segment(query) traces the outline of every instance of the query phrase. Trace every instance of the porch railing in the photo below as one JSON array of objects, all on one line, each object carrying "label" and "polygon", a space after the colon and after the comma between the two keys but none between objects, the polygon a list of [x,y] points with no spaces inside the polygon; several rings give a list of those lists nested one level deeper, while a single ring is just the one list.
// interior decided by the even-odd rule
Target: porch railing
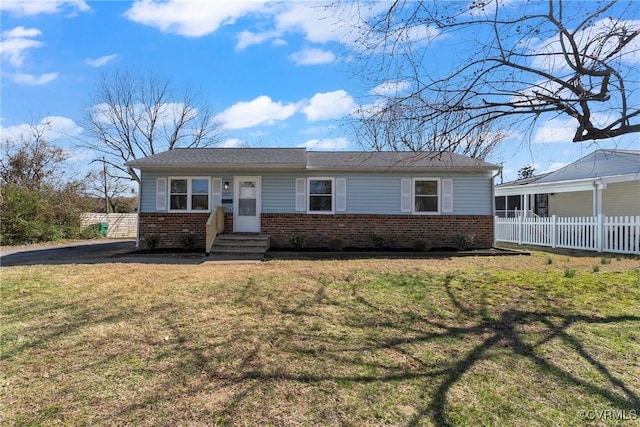
[{"label": "porch railing", "polygon": [[224,209],[222,206],[218,206],[213,210],[206,223],[206,238],[205,249],[206,255],[209,255],[214,241],[215,241],[216,236],[224,231]]},{"label": "porch railing", "polygon": [[640,216],[611,217],[602,215],[591,217],[558,217],[554,216],[546,218],[538,217],[495,218],[495,241],[531,245],[544,246],[613,253],[640,254]]}]

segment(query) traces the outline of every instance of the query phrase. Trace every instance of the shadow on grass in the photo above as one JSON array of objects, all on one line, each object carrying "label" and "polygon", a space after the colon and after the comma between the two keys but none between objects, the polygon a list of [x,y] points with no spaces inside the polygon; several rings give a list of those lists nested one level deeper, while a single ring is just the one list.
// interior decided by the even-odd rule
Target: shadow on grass
[{"label": "shadow on grass", "polygon": [[[613,407],[622,410],[640,409],[640,396],[586,348],[586,344],[567,330],[576,324],[619,325],[628,322],[640,322],[640,315],[597,316],[509,308],[490,314],[486,307],[467,305],[452,286],[455,275],[444,276],[443,299],[455,312],[455,318],[427,316],[426,311],[416,312],[404,306],[387,307],[363,295],[353,283],[346,283],[339,298],[322,279],[311,285],[305,298],[291,299],[273,289],[261,288],[254,277],[237,287],[230,305],[241,307],[243,313],[250,311],[250,321],[243,323],[242,318],[230,318],[224,326],[207,317],[176,321],[177,315],[184,306],[168,304],[154,306],[156,313],[171,337],[170,341],[153,344],[167,352],[163,365],[163,376],[156,379],[154,368],[147,368],[153,385],[111,414],[100,414],[94,421],[110,424],[138,418],[152,407],[170,407],[178,413],[186,398],[233,389],[216,409],[206,409],[196,417],[229,425],[264,392],[265,385],[286,381],[298,384],[395,384],[399,382],[424,379],[433,384],[408,420],[408,425],[415,426],[428,422],[440,427],[454,425],[450,417],[451,391],[480,363],[491,358],[493,349],[528,361],[555,381],[579,387],[584,393],[606,401]],[[44,346],[49,342],[72,334],[89,322],[106,323],[143,318],[146,312],[118,312],[98,317],[87,308],[74,311],[75,317],[27,345],[19,345],[3,358],[10,359],[29,349]],[[551,341],[571,349],[574,355],[605,379],[599,383],[581,377],[552,358],[541,355],[538,349]],[[465,353],[452,353],[450,359],[436,367],[408,350],[406,346],[427,346],[446,340],[454,341],[451,350],[460,341],[474,343]],[[408,361],[404,367],[377,359],[364,361],[359,355],[392,351]],[[333,324],[346,329],[362,331],[366,337],[359,340],[326,334],[325,328]],[[288,358],[317,363],[316,369],[297,369],[287,364]],[[394,275],[396,282],[389,286],[407,288],[412,286],[409,279]],[[352,419],[337,418],[334,424],[354,424]],[[535,340],[525,331],[533,325],[536,329]],[[365,313],[367,318],[349,317],[351,312]],[[339,316],[325,311],[327,307],[340,309]],[[42,308],[24,306],[25,310],[39,313]],[[430,281],[438,281],[437,276],[425,276]],[[66,311],[68,306],[51,307]],[[380,337],[379,330],[388,331]]]},{"label": "shadow on grass", "polygon": [[[450,391],[479,363],[492,357],[488,354],[491,350],[508,351],[514,356],[527,360],[555,381],[579,387],[587,394],[606,400],[614,408],[622,410],[637,410],[640,406],[640,396],[587,350],[581,340],[570,334],[567,329],[577,324],[621,324],[627,322],[640,322],[640,316],[627,315],[602,317],[552,312],[509,309],[502,311],[498,317],[488,315],[484,308],[474,309],[465,306],[454,293],[451,286],[452,275],[445,278],[445,289],[448,298],[468,326],[429,319],[417,313],[379,307],[353,289],[353,301],[365,308],[376,321],[352,325],[364,329],[389,328],[401,334],[374,342],[370,340],[361,347],[351,347],[351,343],[337,343],[331,339],[314,348],[300,346],[289,351],[304,357],[322,357],[332,360],[337,372],[346,365],[371,368],[375,371],[384,370],[386,374],[354,375],[297,373],[285,366],[274,370],[261,360],[261,352],[259,344],[245,353],[235,375],[216,374],[215,378],[250,386],[251,390],[244,390],[227,404],[227,415],[233,419],[234,411],[259,383],[286,381],[308,384],[329,382],[363,384],[386,383],[429,378],[438,382],[425,407],[419,408],[407,425],[418,426],[427,420],[440,427],[453,425],[448,415]],[[449,339],[464,340],[473,339],[481,342],[467,352],[436,370],[404,349],[404,345],[429,345],[432,341]],[[606,379],[607,386],[580,377],[552,359],[540,355],[536,349],[551,341],[570,347],[574,353]],[[316,291],[309,301],[297,304],[295,308],[279,306],[278,313],[308,318],[317,316],[312,310],[313,305],[341,305],[338,301],[330,300],[324,283],[318,283]],[[346,357],[344,353],[376,352],[382,350],[392,350],[411,360],[413,368],[409,370],[381,362],[364,362],[357,356]],[[544,325],[544,331],[535,342],[527,343],[525,329],[531,325]],[[410,321],[429,326],[431,332],[399,326],[394,319],[404,323]],[[313,335],[303,336],[300,331],[285,331],[285,339],[314,340]],[[206,370],[211,368],[205,355],[197,353],[192,359],[199,361],[196,368]],[[252,300],[252,282],[243,288],[240,299],[250,304]],[[269,309],[258,303],[257,308],[263,320]],[[268,340],[276,342],[279,333],[275,332]],[[226,344],[233,345],[232,339]]]}]

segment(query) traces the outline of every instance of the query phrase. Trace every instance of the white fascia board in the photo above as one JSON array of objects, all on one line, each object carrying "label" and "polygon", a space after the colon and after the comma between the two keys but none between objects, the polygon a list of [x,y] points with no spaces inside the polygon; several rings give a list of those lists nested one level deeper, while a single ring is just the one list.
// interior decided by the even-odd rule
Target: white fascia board
[{"label": "white fascia board", "polygon": [[632,181],[640,179],[639,174],[627,174],[621,175],[602,177],[598,177],[575,180],[544,183],[533,183],[521,185],[516,185],[505,187],[495,187],[495,193],[496,196],[555,193],[586,191],[593,191],[598,184],[606,184]]},{"label": "white fascia board", "polygon": [[602,177],[600,180],[602,184],[618,183],[634,181],[640,181],[640,172],[635,174],[628,174],[612,176]]}]

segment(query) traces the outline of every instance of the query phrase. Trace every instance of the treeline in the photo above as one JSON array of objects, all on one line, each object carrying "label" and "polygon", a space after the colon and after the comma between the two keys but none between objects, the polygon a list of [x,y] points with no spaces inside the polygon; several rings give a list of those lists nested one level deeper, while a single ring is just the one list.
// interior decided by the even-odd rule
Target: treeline
[{"label": "treeline", "polygon": [[[4,141],[2,155],[0,159],[0,245],[11,245],[68,239],[98,237],[98,228],[81,230],[81,214],[86,211],[106,209],[103,198],[101,202],[87,192],[88,181],[69,180],[63,167],[67,157],[63,150],[50,144],[42,138],[43,134],[34,127],[30,136]],[[135,198],[126,197],[119,200],[109,200],[110,211],[125,210],[130,211],[135,204]]]}]

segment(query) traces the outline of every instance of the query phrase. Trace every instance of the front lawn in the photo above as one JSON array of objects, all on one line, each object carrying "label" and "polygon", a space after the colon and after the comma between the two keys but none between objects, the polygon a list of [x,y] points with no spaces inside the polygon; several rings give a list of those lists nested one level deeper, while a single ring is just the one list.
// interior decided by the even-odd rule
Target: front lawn
[{"label": "front lawn", "polygon": [[534,426],[563,425],[631,425],[640,419],[640,260],[631,258],[576,257],[535,252],[532,256],[391,260],[271,261],[250,265],[191,265],[115,264],[6,267],[1,268],[0,424],[7,425],[411,425],[456,426],[487,425]]}]

